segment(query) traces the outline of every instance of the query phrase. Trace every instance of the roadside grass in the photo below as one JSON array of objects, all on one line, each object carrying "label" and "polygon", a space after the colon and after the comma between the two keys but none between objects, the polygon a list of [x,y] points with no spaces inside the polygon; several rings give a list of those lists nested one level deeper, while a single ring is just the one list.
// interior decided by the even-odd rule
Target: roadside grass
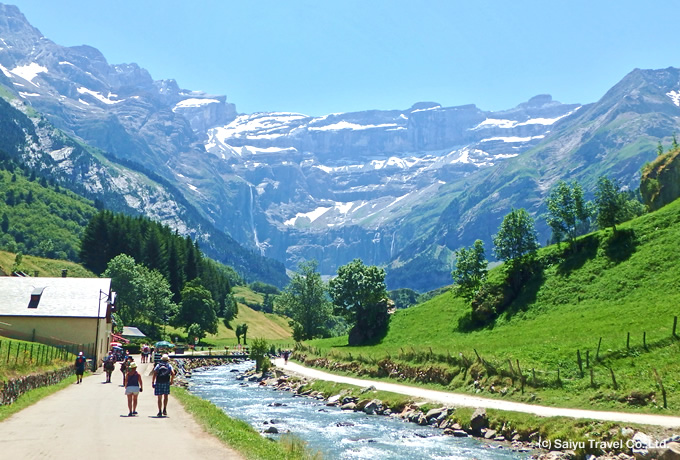
[{"label": "roadside grass", "polygon": [[[611,229],[596,232],[578,239],[578,252],[560,260],[557,255],[567,250],[567,245],[546,247],[539,252],[539,257],[556,261],[545,269],[542,276],[527,285],[518,299],[492,324],[485,328],[469,331],[460,326],[470,308],[460,299],[447,292],[420,305],[397,311],[392,317],[387,335],[377,346],[348,347],[346,336],[306,342],[319,355],[337,361],[364,362],[368,369],[384,358],[418,367],[444,366],[463,357],[470,362],[483,361],[510,374],[510,361],[517,375],[517,360],[527,383],[524,394],[519,391],[517,379],[493,377],[478,369],[474,376],[460,371],[445,388],[481,393],[485,396],[497,397],[500,389],[507,386],[509,398],[548,405],[667,413],[676,413],[680,406],[680,363],[677,359],[680,343],[672,334],[674,317],[680,315],[680,261],[677,256],[677,243],[680,239],[680,199],[660,210],[617,227],[618,235],[614,239]],[[638,392],[655,394],[644,406],[632,406],[628,400]],[[661,379],[667,394],[668,409],[663,409],[662,392],[655,375],[655,369]],[[502,266],[491,271],[490,278],[502,276]],[[583,376],[577,362],[577,351],[582,359]],[[533,387],[533,374],[540,383]],[[589,378],[593,368],[593,384]]]},{"label": "roadside grass", "polygon": [[7,405],[0,405],[0,422],[6,419],[12,415],[34,404],[42,399],[67,387],[76,381],[76,376],[73,375],[66,378],[57,384],[43,387],[28,391],[17,398],[17,400],[11,404]]},{"label": "roadside grass", "polygon": [[62,359],[63,350],[50,346],[19,340],[11,339],[0,335],[0,382],[4,382],[10,379],[26,375],[45,372],[60,369],[67,365],[72,363],[71,356],[75,360],[75,356],[68,354],[68,359]]},{"label": "roadside grass", "polygon": [[294,460],[321,459],[320,454],[307,450],[304,441],[288,436],[282,436],[281,441],[277,442],[264,437],[245,422],[228,416],[219,408],[213,404],[198,397],[181,388],[175,388],[172,395],[177,398],[185,409],[195,418],[205,431],[213,435],[242,454],[246,459],[269,460]]}]

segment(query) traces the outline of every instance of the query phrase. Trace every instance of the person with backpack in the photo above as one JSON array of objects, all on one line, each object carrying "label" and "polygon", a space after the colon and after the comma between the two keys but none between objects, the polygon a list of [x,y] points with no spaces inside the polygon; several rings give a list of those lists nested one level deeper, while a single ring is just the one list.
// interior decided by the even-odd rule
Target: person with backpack
[{"label": "person with backpack", "polygon": [[170,365],[168,354],[163,354],[159,363],[154,367],[152,375],[152,386],[154,389],[154,393],[157,397],[158,407],[158,417],[167,416],[167,404],[170,391],[170,387],[174,381],[174,368]]},{"label": "person with backpack", "polygon": [[134,361],[133,360],[132,357],[128,355],[125,359],[125,360],[121,362],[120,369],[122,373],[123,377],[123,387],[125,384],[125,378],[130,362]]},{"label": "person with backpack", "polygon": [[86,360],[82,351],[80,351],[75,361],[75,373],[77,377],[77,382],[75,383],[80,384],[82,381],[83,375],[85,370]]},{"label": "person with backpack", "polygon": [[136,406],[137,408],[138,397],[139,393],[143,391],[143,384],[141,375],[137,371],[137,366],[135,362],[129,362],[128,371],[125,376],[124,381],[125,393],[127,397],[129,413],[128,416],[132,416],[137,415]]},{"label": "person with backpack", "polygon": [[108,356],[104,359],[103,368],[106,374],[106,379],[105,383],[111,383],[111,377],[112,373],[115,368],[116,359],[112,352],[109,352]]}]

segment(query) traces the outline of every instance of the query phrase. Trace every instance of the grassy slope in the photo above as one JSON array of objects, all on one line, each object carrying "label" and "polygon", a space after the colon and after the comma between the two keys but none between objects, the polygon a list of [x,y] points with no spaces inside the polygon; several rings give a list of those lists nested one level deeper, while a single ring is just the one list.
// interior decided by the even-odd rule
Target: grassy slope
[{"label": "grassy slope", "polygon": [[[612,398],[628,395],[634,390],[656,391],[660,402],[661,396],[654,379],[653,368],[657,369],[664,380],[670,408],[680,408],[679,382],[680,364],[676,358],[680,348],[679,342],[670,340],[674,315],[680,314],[680,266],[677,249],[680,238],[680,199],[657,212],[620,226],[621,233],[631,229],[635,236],[631,241],[621,240],[627,244],[608,245],[611,230],[597,232],[581,239],[581,252],[567,264],[556,265],[546,269],[544,281],[527,287],[526,293],[511,307],[516,313],[499,318],[493,327],[472,332],[458,330],[458,321],[470,308],[448,292],[421,305],[397,312],[391,320],[389,333],[378,346],[357,348],[346,347],[346,337],[315,341],[311,344],[338,357],[348,353],[379,358],[389,354],[394,357],[400,353],[400,349],[428,351],[456,356],[461,352],[472,359],[475,350],[485,359],[507,369],[507,359],[519,360],[526,375],[535,367],[539,380],[556,381],[556,370],[560,368],[563,385],[529,390],[525,396],[515,395],[515,399],[529,399],[528,393],[535,393],[541,402],[554,405],[611,408],[637,410]],[[588,350],[592,361],[602,336],[601,362],[594,366],[595,388],[591,388],[589,376],[580,378],[576,361],[577,350],[581,351],[584,360]],[[449,386],[458,389],[470,389],[470,380],[458,375]],[[609,368],[614,369],[619,390],[613,388]],[[648,351],[642,348],[643,332],[647,334]],[[631,350],[626,349],[627,332],[631,332]],[[542,254],[558,251],[554,246],[543,250]],[[501,385],[509,385],[509,381],[497,381]]]},{"label": "grassy slope", "polygon": [[[238,303],[238,314],[230,323],[231,329],[227,328],[220,319],[217,334],[210,334],[201,342],[220,348],[226,346],[233,346],[237,344],[235,329],[237,325],[244,323],[248,325],[247,339],[264,338],[270,343],[292,345],[292,330],[288,324],[287,319],[279,315],[257,311],[242,303]],[[244,298],[246,302],[253,304],[262,304],[263,296],[244,286],[234,286],[233,293],[235,298]],[[184,335],[184,331],[169,327],[167,329],[171,336],[177,335]]]},{"label": "grassy slope", "polygon": [[[58,277],[62,276],[62,269],[68,269],[68,277],[82,277],[87,278],[92,277],[96,277],[96,275],[78,264],[70,261],[50,259],[24,255],[21,263],[19,267],[20,270],[32,276],[37,270],[40,277]],[[15,261],[16,254],[5,251],[0,251],[0,271],[9,274]]]}]

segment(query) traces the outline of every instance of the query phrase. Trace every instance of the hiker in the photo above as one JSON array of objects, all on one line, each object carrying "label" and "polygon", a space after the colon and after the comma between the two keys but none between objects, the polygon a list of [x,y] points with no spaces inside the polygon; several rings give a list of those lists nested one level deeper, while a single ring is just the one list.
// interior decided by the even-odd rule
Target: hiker
[{"label": "hiker", "polygon": [[106,374],[106,379],[105,383],[111,383],[111,377],[112,373],[115,368],[116,359],[113,353],[109,352],[108,356],[104,360],[103,368]]},{"label": "hiker", "polygon": [[290,355],[290,351],[288,350],[284,350],[282,354],[283,354],[284,362],[284,364],[288,364],[288,360]]},{"label": "hiker", "polygon": [[81,350],[78,355],[75,361],[75,373],[77,377],[77,382],[75,383],[80,384],[82,381],[83,376],[85,369],[86,359],[84,356],[83,352]]},{"label": "hiker", "polygon": [[169,354],[163,354],[159,363],[154,367],[152,377],[152,386],[154,389],[154,393],[157,397],[158,407],[158,417],[167,416],[167,404],[171,385],[174,381],[174,370],[169,361]]},{"label": "hiker", "polygon": [[150,350],[148,344],[144,344],[142,348],[142,357],[141,362],[143,363],[147,363],[148,361]]},{"label": "hiker", "polygon": [[128,416],[132,416],[137,415],[136,406],[137,408],[138,397],[139,393],[143,391],[143,385],[141,376],[137,371],[137,366],[135,362],[130,362],[128,371],[124,379],[125,393],[127,397],[129,413]]},{"label": "hiker", "polygon": [[123,387],[125,384],[125,376],[129,366],[132,361],[132,357],[131,356],[127,356],[124,361],[121,362],[120,369],[122,373],[123,377]]}]

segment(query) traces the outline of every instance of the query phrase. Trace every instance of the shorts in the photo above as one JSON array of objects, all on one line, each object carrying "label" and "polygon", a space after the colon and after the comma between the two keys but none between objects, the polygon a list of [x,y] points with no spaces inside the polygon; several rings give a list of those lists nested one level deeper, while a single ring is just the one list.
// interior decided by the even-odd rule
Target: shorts
[{"label": "shorts", "polygon": [[158,396],[159,395],[163,395],[170,394],[170,382],[162,383],[155,382],[155,386],[154,391],[154,395]]},{"label": "shorts", "polygon": [[139,394],[140,390],[140,387],[138,386],[129,386],[125,388],[125,393],[126,395],[135,394]]},{"label": "shorts", "polygon": [[84,369],[76,369],[75,374],[81,376],[84,374]]}]

